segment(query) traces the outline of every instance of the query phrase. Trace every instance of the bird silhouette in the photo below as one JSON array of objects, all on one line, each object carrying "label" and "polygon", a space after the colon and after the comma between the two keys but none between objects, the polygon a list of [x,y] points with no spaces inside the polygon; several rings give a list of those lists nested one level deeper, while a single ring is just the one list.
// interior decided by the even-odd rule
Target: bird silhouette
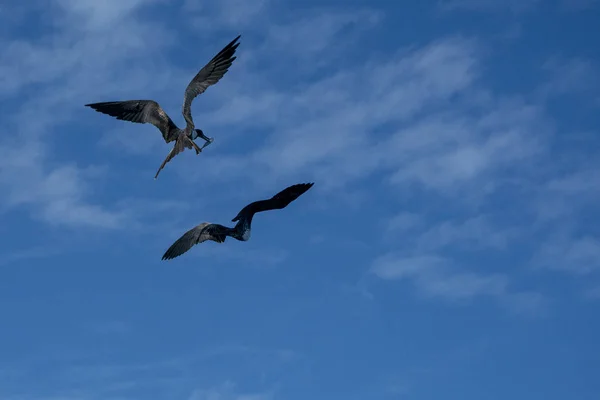
[{"label": "bird silhouette", "polygon": [[275,195],[269,199],[256,201],[245,206],[232,221],[238,223],[232,228],[215,223],[205,222],[200,224],[186,232],[176,241],[169,248],[162,257],[163,260],[168,260],[179,256],[191,249],[195,245],[210,240],[219,243],[224,243],[227,236],[231,237],[240,241],[248,241],[251,234],[251,225],[253,217],[256,213],[266,211],[277,209],[283,209],[312,187],[315,183],[303,183],[290,186]]},{"label": "bird silhouette", "polygon": [[[138,123],[150,123],[159,129],[166,143],[176,142],[159,168],[154,178],[156,179],[163,168],[171,159],[187,148],[195,150],[197,155],[208,145],[213,142],[214,138],[207,137],[201,129],[196,129],[191,114],[191,105],[194,99],[205,91],[210,86],[218,82],[225,74],[236,58],[234,55],[239,43],[237,42],[241,35],[239,35],[227,45],[200,70],[188,85],[185,91],[182,112],[187,126],[181,130],[155,100],[133,100],[92,103],[84,105],[97,111],[114,117],[118,119]],[[198,136],[206,141],[201,149],[194,141]]]}]

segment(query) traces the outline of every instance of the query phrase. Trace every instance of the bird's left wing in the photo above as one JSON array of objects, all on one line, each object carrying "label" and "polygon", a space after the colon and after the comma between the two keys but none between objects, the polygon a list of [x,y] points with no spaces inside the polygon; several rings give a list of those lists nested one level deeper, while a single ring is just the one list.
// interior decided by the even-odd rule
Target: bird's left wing
[{"label": "bird's left wing", "polygon": [[189,250],[195,245],[208,240],[214,241],[218,243],[222,243],[225,241],[228,230],[228,228],[222,225],[205,222],[191,229],[182,235],[178,240],[174,242],[164,254],[161,260],[167,260],[175,258],[183,254]]},{"label": "bird's left wing", "polygon": [[234,55],[236,50],[239,45],[237,42],[241,35],[239,35],[227,45],[201,69],[188,85],[185,91],[183,107],[182,112],[185,119],[188,124],[193,126],[193,120],[191,114],[191,105],[194,99],[205,91],[210,86],[218,82],[223,76],[236,58]]}]

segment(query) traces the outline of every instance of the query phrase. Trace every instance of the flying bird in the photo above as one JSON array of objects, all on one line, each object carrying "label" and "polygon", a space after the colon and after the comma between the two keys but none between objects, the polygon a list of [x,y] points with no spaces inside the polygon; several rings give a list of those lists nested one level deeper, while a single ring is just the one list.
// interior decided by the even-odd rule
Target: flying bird
[{"label": "flying bird", "polygon": [[[87,104],[85,106],[90,107],[96,111],[112,116],[118,119],[138,123],[150,123],[159,129],[166,143],[176,142],[156,173],[155,180],[166,164],[174,157],[185,149],[194,149],[198,155],[203,148],[213,142],[214,138],[207,137],[201,129],[196,129],[191,114],[191,105],[194,99],[205,91],[210,86],[218,82],[225,74],[236,58],[234,55],[239,43],[237,42],[241,35],[239,35],[227,45],[197,73],[188,85],[185,91],[182,112],[187,126],[183,129],[178,128],[172,120],[157,102],[153,100],[136,100],[104,102]],[[201,149],[193,140],[199,137],[205,140],[204,144]]]},{"label": "flying bird", "polygon": [[208,222],[204,222],[189,230],[170,246],[163,256],[161,260],[168,260],[179,256],[186,252],[195,245],[203,242],[209,240],[219,243],[223,243],[228,235],[229,236],[240,241],[248,241],[250,237],[252,220],[255,213],[271,210],[284,208],[312,187],[315,183],[303,183],[290,186],[275,195],[271,199],[256,201],[249,204],[242,209],[232,221],[238,223],[232,228]]}]

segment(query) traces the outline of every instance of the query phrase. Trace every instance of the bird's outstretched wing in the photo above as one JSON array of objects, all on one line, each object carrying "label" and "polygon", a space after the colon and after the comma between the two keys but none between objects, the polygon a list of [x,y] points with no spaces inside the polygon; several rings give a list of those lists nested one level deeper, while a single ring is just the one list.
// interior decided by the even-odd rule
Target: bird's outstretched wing
[{"label": "bird's outstretched wing", "polygon": [[126,101],[120,101],[93,103],[84,105],[100,112],[115,117],[120,120],[130,121],[136,123],[149,123],[157,127],[161,132],[164,140],[168,143],[176,138],[174,134],[178,128],[167,114],[156,101],[150,100],[130,100]]},{"label": "bird's outstretched wing", "polygon": [[244,207],[232,221],[233,222],[238,221],[242,216],[247,215],[249,216],[255,213],[265,211],[276,209],[282,209],[300,196],[312,187],[315,183],[302,183],[290,186],[278,193],[268,200],[262,200],[254,202]]},{"label": "bird's outstretched wing", "polygon": [[186,252],[192,247],[197,244],[209,240],[219,243],[223,243],[230,229],[222,225],[205,222],[191,229],[184,234],[176,241],[169,248],[162,257],[162,260],[168,260],[179,256]]},{"label": "bird's outstretched wing", "polygon": [[173,158],[180,153],[186,148],[195,148],[198,154],[203,150],[197,146],[188,136],[181,132],[176,139],[175,143],[173,147],[166,157],[157,171],[154,179],[158,179],[157,178],[159,174],[166,164]]},{"label": "bird's outstretched wing", "polygon": [[194,99],[205,91],[210,86],[218,82],[223,76],[236,58],[234,54],[239,44],[237,41],[241,35],[239,35],[227,45],[210,61],[201,69],[188,85],[185,91],[183,107],[182,112],[185,119],[188,124],[193,126],[193,120],[191,114],[191,105]]}]

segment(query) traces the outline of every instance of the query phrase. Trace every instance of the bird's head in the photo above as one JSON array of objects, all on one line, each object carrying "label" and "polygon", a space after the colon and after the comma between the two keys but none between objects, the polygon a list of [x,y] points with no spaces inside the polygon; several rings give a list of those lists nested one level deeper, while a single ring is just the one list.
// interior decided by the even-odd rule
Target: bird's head
[{"label": "bird's head", "polygon": [[192,140],[196,140],[195,139],[204,135],[202,130],[200,129],[194,129],[194,131],[193,135]]}]

